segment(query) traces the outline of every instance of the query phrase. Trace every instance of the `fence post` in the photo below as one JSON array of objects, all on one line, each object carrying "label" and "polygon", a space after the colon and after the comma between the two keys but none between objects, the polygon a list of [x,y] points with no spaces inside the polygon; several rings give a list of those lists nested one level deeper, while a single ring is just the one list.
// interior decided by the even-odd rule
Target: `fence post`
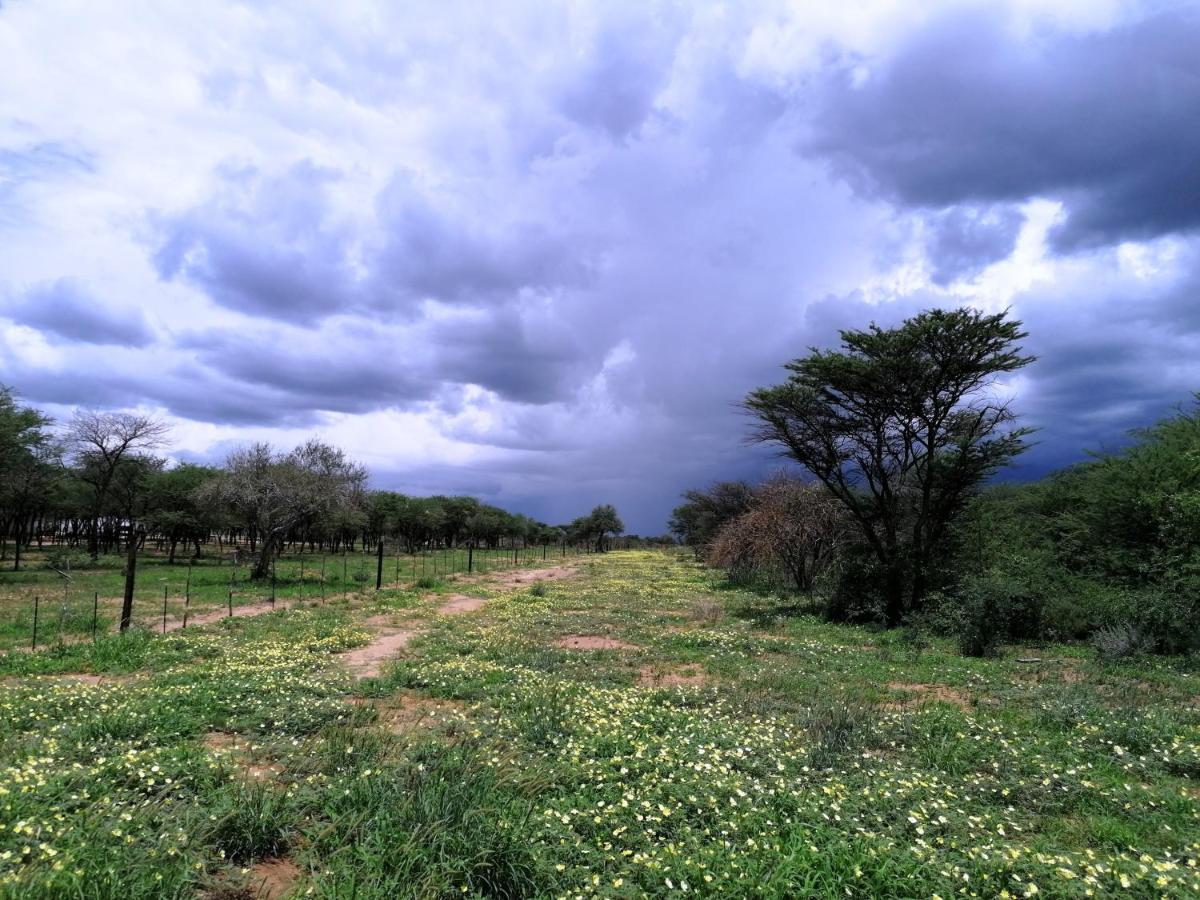
[{"label": "fence post", "polygon": [[164,586],[163,597],[162,629],[164,634],[166,633],[167,623],[168,588],[165,584]]},{"label": "fence post", "polygon": [[122,634],[126,632],[131,622],[133,605],[136,574],[137,553],[140,537],[144,533],[140,531],[130,536],[127,559],[125,585],[119,630]]},{"label": "fence post", "polygon": [[39,612],[39,598],[36,594],[34,598],[32,640],[32,650],[36,650],[37,644],[38,614]]},{"label": "fence post", "polygon": [[377,570],[376,589],[377,593],[381,589],[382,585],[384,558],[384,541],[381,534],[378,542],[377,551]]},{"label": "fence post", "polygon": [[468,563],[467,570],[468,574],[473,573],[473,551],[474,545],[473,540],[468,549]]}]

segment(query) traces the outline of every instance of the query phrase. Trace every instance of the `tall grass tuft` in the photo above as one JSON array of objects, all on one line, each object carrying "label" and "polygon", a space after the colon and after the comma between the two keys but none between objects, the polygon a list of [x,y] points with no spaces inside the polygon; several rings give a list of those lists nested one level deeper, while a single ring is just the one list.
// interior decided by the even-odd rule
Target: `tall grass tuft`
[{"label": "tall grass tuft", "polygon": [[314,895],[321,897],[381,898],[460,896],[514,898],[541,895],[551,882],[532,850],[532,835],[527,825],[531,805],[516,783],[487,765],[481,754],[467,746],[432,746],[417,750],[410,762],[346,782],[343,790],[333,795],[320,812],[327,825],[310,830],[311,848],[323,858],[325,872],[314,881]]},{"label": "tall grass tuft", "polygon": [[290,840],[294,812],[286,795],[269,785],[257,782],[234,784],[224,798],[219,799],[209,822],[206,838],[218,851],[223,851],[227,859],[238,863],[278,856],[287,850]]},{"label": "tall grass tuft", "polygon": [[811,746],[809,754],[811,767],[818,769],[825,769],[834,766],[848,754],[856,751],[869,743],[877,730],[880,714],[877,706],[838,699],[820,702],[809,709],[804,723],[810,736]]}]

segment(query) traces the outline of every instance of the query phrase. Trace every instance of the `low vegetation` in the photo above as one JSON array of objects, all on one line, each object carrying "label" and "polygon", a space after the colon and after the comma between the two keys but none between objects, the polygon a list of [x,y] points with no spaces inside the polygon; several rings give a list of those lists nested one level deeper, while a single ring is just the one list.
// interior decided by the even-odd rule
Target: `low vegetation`
[{"label": "low vegetation", "polygon": [[[796,615],[789,596],[726,586],[691,558],[649,550],[585,556],[543,581],[529,571],[446,585],[487,600],[480,608],[458,613],[440,595],[395,588],[159,636],[137,631],[53,652],[9,652],[0,698],[0,897],[423,897],[853,896],[1190,896],[1200,889],[1200,676],[1183,657],[1103,656],[1090,647],[1049,645],[988,658],[964,658],[953,641]],[[415,635],[375,677],[356,680],[339,655],[401,625]]]},{"label": "low vegetation", "polygon": [[1026,336],[1005,314],[933,310],[893,328],[843,332],[839,350],[818,350],[789,364],[786,383],[752,392],[745,404],[756,420],[754,438],[776,446],[814,481],[782,472],[758,487],[735,481],[687,492],[672,516],[672,532],[737,584],[792,593],[794,608],[817,611],[830,621],[877,623],[954,637],[964,655],[987,656],[1020,641],[1090,641],[1098,651],[1117,658],[1142,653],[1187,654],[1200,649],[1200,414],[1187,409],[1133,435],[1130,445],[1032,483],[1004,484],[988,480],[1024,449],[1029,430],[1019,426],[1000,381],[1030,362],[1017,343]]}]

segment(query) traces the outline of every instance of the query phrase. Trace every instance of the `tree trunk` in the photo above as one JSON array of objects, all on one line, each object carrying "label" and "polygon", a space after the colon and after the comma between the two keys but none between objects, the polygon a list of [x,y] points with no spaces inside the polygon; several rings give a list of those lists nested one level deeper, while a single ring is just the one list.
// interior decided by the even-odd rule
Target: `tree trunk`
[{"label": "tree trunk", "polygon": [[885,621],[888,628],[897,627],[902,624],[905,608],[905,587],[903,573],[899,564],[893,561],[887,564],[887,570],[884,587],[885,595]]},{"label": "tree trunk", "polygon": [[259,542],[259,552],[257,560],[251,574],[252,580],[259,580],[267,577],[271,570],[271,563],[278,537],[274,535],[264,535]]}]

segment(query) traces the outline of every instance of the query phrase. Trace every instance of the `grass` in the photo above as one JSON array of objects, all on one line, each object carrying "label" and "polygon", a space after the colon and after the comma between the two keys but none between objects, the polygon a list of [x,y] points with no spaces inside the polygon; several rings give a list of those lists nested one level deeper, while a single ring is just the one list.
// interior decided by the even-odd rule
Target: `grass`
[{"label": "grass", "polygon": [[[576,579],[510,587],[438,581],[430,587],[489,595],[487,606],[469,615],[438,616],[438,596],[401,588],[163,635],[143,632],[0,658],[0,897],[254,897],[259,863],[280,856],[295,866],[294,893],[322,897],[633,897],[683,894],[768,897],[1191,896],[1200,890],[1200,675],[1188,660],[1100,660],[1089,647],[1042,647],[1032,665],[1025,649],[996,659],[965,659],[944,641],[831,625],[787,608],[789,600],[714,586],[711,573],[683,559],[647,551],[580,559]],[[335,657],[390,620],[423,632],[378,678],[354,684]],[[105,673],[98,685],[72,679],[75,672]],[[593,648],[571,649],[580,637],[606,639]]]},{"label": "grass", "polygon": [[[210,555],[192,561],[181,551],[172,564],[161,551],[150,547],[140,554],[135,582],[134,620],[148,630],[162,630],[165,604],[167,625],[177,627],[183,622],[185,607],[190,617],[272,600],[281,607],[302,603],[330,603],[375,588],[377,561],[373,552],[284,554],[277,560],[273,579],[251,581],[249,553],[235,566],[229,553]],[[70,570],[68,578],[49,567],[51,550],[26,552],[19,572],[0,570],[0,650],[32,646],[34,637],[34,611],[37,598],[37,642],[39,646],[90,639],[94,629],[101,635],[117,630],[124,589],[124,557],[104,556],[96,564]],[[565,559],[549,548],[529,547],[514,557],[513,550],[477,548],[469,554],[464,548],[409,554],[389,552],[383,563],[383,587],[437,588],[449,576],[471,572],[482,574],[554,564]]]}]

